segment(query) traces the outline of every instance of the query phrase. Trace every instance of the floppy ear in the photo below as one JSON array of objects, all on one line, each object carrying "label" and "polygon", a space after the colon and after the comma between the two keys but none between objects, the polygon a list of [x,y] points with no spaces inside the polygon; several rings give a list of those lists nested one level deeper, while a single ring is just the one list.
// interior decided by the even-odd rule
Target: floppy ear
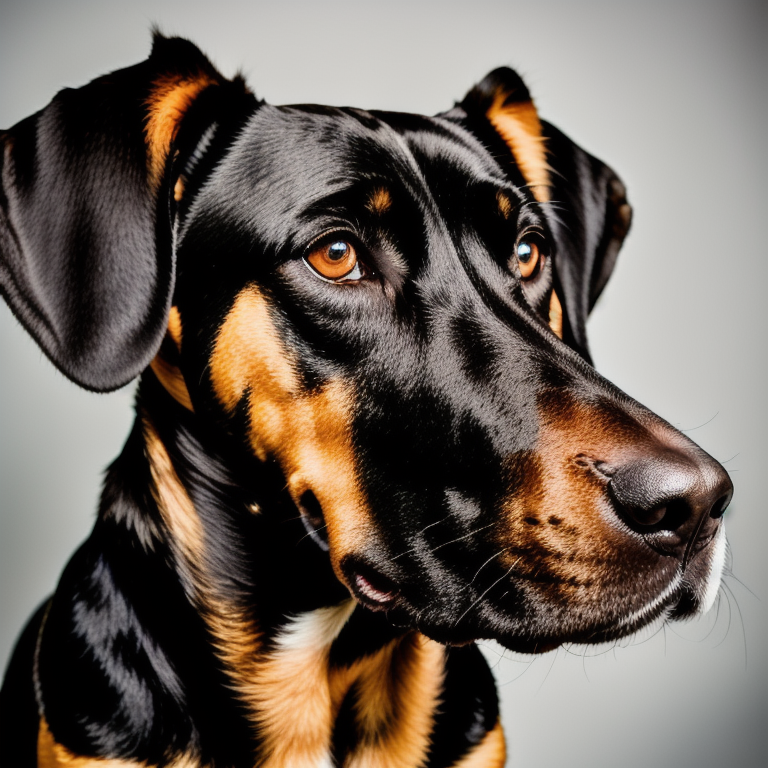
[{"label": "floppy ear", "polygon": [[590,359],[586,331],[586,319],[612,272],[618,252],[631,224],[631,209],[626,200],[625,189],[619,178],[609,167],[583,150],[552,125],[540,121],[526,86],[515,72],[507,67],[492,72],[468,93],[460,105],[445,116],[459,119],[483,141],[509,171],[514,183],[528,188],[534,198],[543,204],[548,213],[556,246],[556,292],[563,310],[563,339],[586,359]]},{"label": "floppy ear", "polygon": [[590,360],[586,329],[586,320],[613,271],[618,253],[631,225],[632,209],[627,201],[625,187],[612,169],[579,147],[555,127],[545,122],[542,129],[547,142],[549,163],[552,168],[551,199],[553,206],[552,227],[557,247],[555,266],[569,328],[570,342],[586,359]]},{"label": "floppy ear", "polygon": [[0,208],[0,290],[18,319],[53,362],[69,378],[88,389],[106,391],[123,386],[146,367],[162,341],[173,291],[175,269],[171,227],[172,173],[179,123],[203,92],[231,89],[244,94],[244,83],[226,81],[191,42],[156,35],[149,60],[100,78],[77,90],[63,89],[46,108],[0,135],[2,144]]}]

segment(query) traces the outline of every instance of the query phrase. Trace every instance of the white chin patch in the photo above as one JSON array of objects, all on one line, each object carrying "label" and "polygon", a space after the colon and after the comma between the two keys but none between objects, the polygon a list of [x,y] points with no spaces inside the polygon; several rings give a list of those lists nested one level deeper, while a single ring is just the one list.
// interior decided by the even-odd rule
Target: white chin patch
[{"label": "white chin patch", "polygon": [[722,522],[713,544],[713,549],[707,581],[701,601],[700,613],[706,613],[713,605],[719,590],[726,554],[726,545],[725,528]]},{"label": "white chin patch", "polygon": [[327,648],[336,639],[354,610],[356,605],[355,601],[350,598],[335,606],[328,606],[294,616],[290,618],[277,637],[276,644],[281,652],[290,651],[301,651],[307,649],[312,649],[316,651]]}]

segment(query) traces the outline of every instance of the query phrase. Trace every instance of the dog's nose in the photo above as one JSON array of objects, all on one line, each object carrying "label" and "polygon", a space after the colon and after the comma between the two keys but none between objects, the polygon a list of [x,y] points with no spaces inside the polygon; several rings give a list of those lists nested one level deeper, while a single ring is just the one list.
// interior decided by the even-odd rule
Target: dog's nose
[{"label": "dog's nose", "polygon": [[617,511],[633,529],[643,534],[670,532],[677,536],[666,537],[662,547],[665,551],[680,557],[686,556],[698,544],[703,547],[714,535],[719,525],[719,520],[730,502],[733,491],[732,483],[722,466],[703,452],[695,456],[690,456],[675,450],[665,450],[649,456],[635,458],[615,468],[611,475],[608,488]]}]

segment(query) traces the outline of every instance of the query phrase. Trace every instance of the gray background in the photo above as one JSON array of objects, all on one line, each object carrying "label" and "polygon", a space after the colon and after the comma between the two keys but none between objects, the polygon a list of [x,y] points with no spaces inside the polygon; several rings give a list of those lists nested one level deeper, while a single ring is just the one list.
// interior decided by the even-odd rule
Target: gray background
[{"label": "gray background", "polygon": [[[560,650],[531,660],[488,647],[500,688],[512,766],[613,768],[627,766],[749,767],[767,764],[768,617],[764,546],[768,543],[766,427],[766,178],[766,5],[758,2],[487,2],[280,2],[38,2],[3,2],[0,6],[0,126],[9,126],[41,107],[63,86],[78,86],[107,71],[135,63],[148,55],[150,24],[194,39],[227,76],[241,68],[258,95],[274,103],[315,102],[433,113],[448,107],[491,68],[510,63],[524,75],[543,115],[617,169],[626,181],[637,218],[612,280],[590,323],[596,366],[626,391],[688,432],[731,471],[737,492],[727,519],[734,575],[726,579],[716,609],[700,620],[659,630],[609,648]],[[90,530],[102,469],[118,452],[131,422],[131,388],[105,397],[79,391],[55,371],[2,306],[0,320],[0,664],[29,613],[52,588],[67,557]]]}]

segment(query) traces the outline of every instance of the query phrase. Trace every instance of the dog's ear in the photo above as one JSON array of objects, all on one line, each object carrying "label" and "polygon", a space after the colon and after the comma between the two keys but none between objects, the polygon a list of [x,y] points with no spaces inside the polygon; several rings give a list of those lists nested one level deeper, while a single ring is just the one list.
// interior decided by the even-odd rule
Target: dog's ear
[{"label": "dog's ear", "polygon": [[609,167],[580,148],[555,127],[540,120],[526,86],[515,72],[507,67],[492,72],[468,93],[462,102],[445,116],[461,119],[509,170],[514,182],[528,187],[535,199],[547,207],[556,243],[556,291],[563,309],[563,339],[590,360],[586,331],[586,319],[612,272],[618,252],[631,224],[631,212],[622,182]]},{"label": "dog's ear", "polygon": [[202,94],[229,89],[247,92],[241,80],[225,81],[196,47],[182,39],[168,39],[156,34],[151,55],[144,63],[106,75],[81,88],[62,90],[46,108],[0,135],[2,145],[0,207],[0,290],[14,313],[52,361],[68,378],[89,389],[106,392],[124,385],[146,367],[163,339],[172,296],[175,272],[170,207],[174,204],[171,173],[180,123]]},{"label": "dog's ear", "polygon": [[552,205],[552,226],[557,248],[555,266],[567,322],[567,341],[589,360],[586,320],[613,271],[618,253],[631,225],[632,209],[627,201],[625,186],[612,169],[582,149],[555,127],[543,121],[543,131],[546,141],[548,159],[551,167],[550,198]]}]

